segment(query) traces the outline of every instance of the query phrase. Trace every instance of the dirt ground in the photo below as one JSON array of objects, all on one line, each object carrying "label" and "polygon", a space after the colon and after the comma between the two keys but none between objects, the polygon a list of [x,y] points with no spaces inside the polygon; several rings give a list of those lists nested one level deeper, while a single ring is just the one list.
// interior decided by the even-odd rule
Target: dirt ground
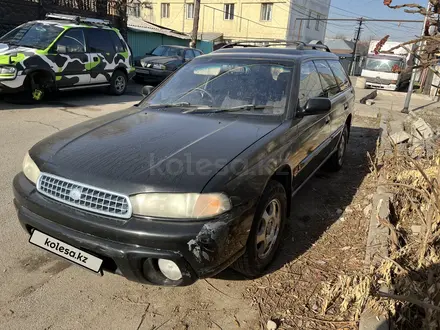
[{"label": "dirt ground", "polygon": [[[20,171],[23,155],[35,143],[52,133],[88,119],[135,104],[139,99],[138,92],[134,92],[123,99],[117,99],[96,93],[68,94],[59,105],[55,102],[35,107],[11,105],[0,101],[0,154],[0,226],[0,321],[0,329],[177,329],[258,329],[271,318],[286,328],[311,329],[323,328],[331,330],[333,324],[355,328],[355,323],[326,323],[321,320],[337,320],[340,313],[334,311],[335,317],[320,317],[320,284],[363,266],[367,220],[362,211],[369,202],[368,196],[371,192],[368,176],[369,172],[367,152],[374,153],[379,132],[377,120],[358,117],[354,121],[345,167],[340,173],[332,174],[321,171],[294,198],[292,216],[286,229],[282,247],[275,262],[266,276],[253,281],[247,280],[231,270],[224,271],[215,278],[200,281],[187,288],[165,288],[141,285],[110,274],[99,277],[28,244],[28,238],[18,223],[12,201],[12,177]],[[340,321],[352,321],[341,314]]]}]

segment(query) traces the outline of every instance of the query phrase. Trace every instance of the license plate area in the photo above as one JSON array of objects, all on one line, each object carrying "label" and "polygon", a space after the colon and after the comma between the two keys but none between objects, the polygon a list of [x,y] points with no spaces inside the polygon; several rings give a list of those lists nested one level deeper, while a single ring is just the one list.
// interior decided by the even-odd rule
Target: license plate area
[{"label": "license plate area", "polygon": [[34,230],[31,235],[29,241],[32,244],[44,249],[61,257],[65,259],[97,273],[99,273],[102,266],[103,260],[92,255],[66,243],[43,233],[37,230]]}]

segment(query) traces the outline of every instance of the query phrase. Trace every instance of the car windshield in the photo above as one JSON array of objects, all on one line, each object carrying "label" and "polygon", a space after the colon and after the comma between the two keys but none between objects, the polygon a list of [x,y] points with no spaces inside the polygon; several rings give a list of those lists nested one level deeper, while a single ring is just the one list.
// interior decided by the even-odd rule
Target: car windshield
[{"label": "car windshield", "polygon": [[[212,112],[234,111],[240,113],[274,115],[280,115],[285,112],[293,68],[293,64],[284,65],[260,60],[243,60],[239,61],[227,60],[222,61],[209,59],[201,61],[194,60],[180,69],[168,80],[142,102],[141,106],[170,108],[174,107],[191,107],[201,111]],[[195,112],[193,109],[186,112]]]},{"label": "car windshield", "polygon": [[52,24],[42,23],[26,23],[14,29],[2,37],[0,39],[0,43],[4,43],[12,45],[30,47],[30,48],[45,49],[50,45],[63,30],[63,28],[57,26]]},{"label": "car windshield", "polygon": [[163,46],[159,46],[153,50],[152,55],[159,56],[180,56],[182,50],[178,48],[168,47]]},{"label": "car windshield", "polygon": [[368,57],[365,68],[366,70],[391,73],[392,72],[398,72],[402,68],[403,62],[402,60],[385,59],[369,58]]}]

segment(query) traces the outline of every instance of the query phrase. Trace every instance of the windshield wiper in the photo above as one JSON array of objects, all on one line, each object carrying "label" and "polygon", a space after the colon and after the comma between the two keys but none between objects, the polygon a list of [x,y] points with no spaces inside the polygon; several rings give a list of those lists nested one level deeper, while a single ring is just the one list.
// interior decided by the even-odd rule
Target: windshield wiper
[{"label": "windshield wiper", "polygon": [[179,103],[161,104],[156,104],[146,106],[149,108],[169,108],[186,107],[194,107],[194,105],[192,105],[188,102],[177,102]]},{"label": "windshield wiper", "polygon": [[229,112],[248,111],[272,109],[274,108],[274,106],[264,105],[259,105],[250,104],[246,105],[243,105],[234,107],[226,108],[198,108],[185,111],[184,113],[206,112],[213,113]]}]

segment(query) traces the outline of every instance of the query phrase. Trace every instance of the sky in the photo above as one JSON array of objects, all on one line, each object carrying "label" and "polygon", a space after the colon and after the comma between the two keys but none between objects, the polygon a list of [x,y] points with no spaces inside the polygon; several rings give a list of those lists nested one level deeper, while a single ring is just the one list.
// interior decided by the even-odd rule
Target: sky
[{"label": "sky", "polygon": [[[391,9],[383,5],[383,0],[331,0],[331,5],[329,18],[351,18],[366,17],[378,19],[400,19],[423,20],[424,16],[417,14],[407,14],[401,9]],[[374,39],[380,39],[389,33],[391,41],[406,41],[420,34],[423,24],[421,23],[402,23],[376,22],[367,22],[362,32],[361,40],[366,40],[371,37]],[[337,35],[343,35],[350,39],[354,37],[356,22],[351,22],[329,21],[327,27],[327,37],[331,38]],[[427,5],[427,0],[394,0],[393,5],[409,3],[419,3],[422,5]]]}]

